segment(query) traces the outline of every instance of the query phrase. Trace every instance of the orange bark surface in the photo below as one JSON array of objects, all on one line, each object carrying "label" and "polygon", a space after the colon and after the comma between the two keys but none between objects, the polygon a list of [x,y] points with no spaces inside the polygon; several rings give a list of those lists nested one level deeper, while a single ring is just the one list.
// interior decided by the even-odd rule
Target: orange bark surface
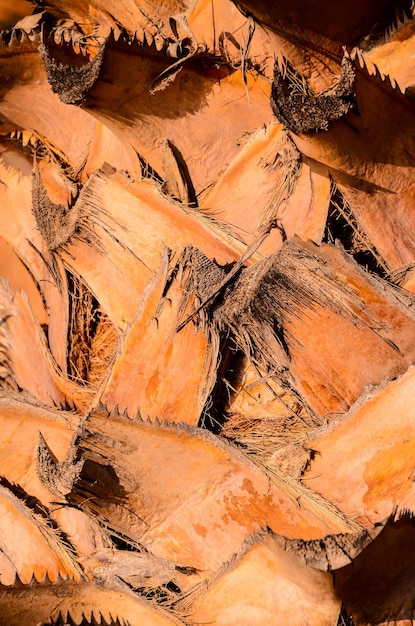
[{"label": "orange bark surface", "polygon": [[[33,578],[38,582],[42,582],[46,575],[52,583],[57,581],[59,577],[69,577],[79,582],[81,575],[81,570],[74,557],[66,553],[59,544],[62,538],[55,535],[44,519],[40,515],[36,516],[30,509],[26,507],[6,488],[0,486],[0,549],[13,565],[20,580],[23,584],[29,584]],[[14,584],[15,576],[1,576],[1,584]]]},{"label": "orange bark surface", "polygon": [[[220,626],[268,626],[278,616],[278,622],[298,626],[306,624],[310,626],[331,626],[337,619],[340,609],[340,602],[333,591],[331,575],[303,565],[295,555],[289,554],[277,546],[269,535],[253,539],[253,545],[246,545],[243,555],[238,555],[221,574],[213,579],[200,599],[196,599],[191,614],[192,619],[200,623],[214,623]],[[296,607],[296,616],[292,610],[293,603]]]},{"label": "orange bark surface", "polygon": [[58,406],[73,400],[71,392],[74,388],[64,376],[60,374],[47,346],[46,339],[42,330],[35,319],[25,296],[19,292],[12,295],[5,287],[0,285],[0,307],[7,315],[6,328],[7,338],[11,354],[11,366],[15,380],[19,387],[28,391],[41,403],[52,406]]},{"label": "orange bark surface", "polygon": [[[111,419],[97,412],[88,416],[85,430],[79,437],[81,456],[85,461],[79,480],[75,480],[68,500],[99,516],[104,515],[111,526],[124,535],[147,546],[155,556],[192,566],[208,575],[212,573],[236,552],[248,535],[266,525],[281,534],[291,537],[322,537],[331,532],[348,532],[359,528],[339,515],[336,509],[306,490],[297,491],[298,483],[282,474],[276,482],[270,480],[237,449],[204,431],[184,425],[155,424],[111,415]],[[92,499],[90,489],[96,494]]]},{"label": "orange bark surface", "polygon": [[18,484],[29,494],[36,497],[49,507],[55,498],[39,479],[36,468],[37,451],[40,431],[53,448],[56,456],[61,460],[65,458],[78,421],[80,417],[72,413],[37,407],[27,403],[23,399],[18,401],[5,396],[0,399],[0,414],[2,433],[3,433],[0,444],[0,476],[6,476],[10,482]]},{"label": "orange bark surface", "polygon": [[[41,234],[38,229],[34,216],[31,210],[32,201],[31,194],[32,179],[28,165],[27,160],[23,161],[26,168],[18,170],[13,167],[8,167],[9,152],[2,153],[2,162],[0,166],[0,178],[4,184],[0,185],[0,213],[2,220],[2,238],[17,251],[20,259],[31,273],[45,303],[48,316],[48,335],[51,351],[60,368],[66,372],[66,352],[65,348],[67,327],[67,297],[64,291],[60,290],[50,270],[52,262],[51,255]],[[57,260],[58,269],[61,263]],[[61,274],[60,279],[65,280]]]},{"label": "orange bark surface", "polygon": [[[291,360],[290,370],[307,401],[318,413],[326,415],[345,411],[363,392],[366,385],[378,385],[387,377],[393,377],[404,373],[414,361],[415,355],[412,338],[415,328],[415,322],[410,309],[403,306],[396,297],[393,290],[381,285],[364,273],[340,251],[327,245],[316,248],[310,243],[302,243],[301,248],[311,251],[315,250],[321,263],[321,284],[326,291],[327,301],[313,302],[303,308],[293,301],[293,311],[285,314],[284,331]],[[305,281],[312,286],[320,271],[313,270]],[[337,298],[339,305],[338,311],[332,308]],[[301,272],[301,262],[296,269]]]},{"label": "orange bark surface", "polygon": [[377,390],[368,391],[344,417],[334,422],[328,432],[308,442],[308,446],[317,452],[304,476],[304,483],[337,504],[341,510],[363,524],[370,526],[386,518],[395,510],[413,510],[415,494],[413,484],[414,458],[414,430],[412,404],[415,381],[415,372],[412,366],[406,373]]},{"label": "orange bark surface", "polygon": [[122,413],[125,409],[131,418],[139,412],[143,418],[183,422],[197,426],[204,406],[215,381],[215,375],[218,347],[216,342],[212,342],[205,332],[191,323],[180,333],[175,332],[184,315],[191,312],[192,297],[189,293],[188,267],[180,268],[167,289],[167,259],[165,258],[155,278],[147,287],[140,313],[124,336],[119,348],[119,352],[99,400],[111,411],[116,407]]}]

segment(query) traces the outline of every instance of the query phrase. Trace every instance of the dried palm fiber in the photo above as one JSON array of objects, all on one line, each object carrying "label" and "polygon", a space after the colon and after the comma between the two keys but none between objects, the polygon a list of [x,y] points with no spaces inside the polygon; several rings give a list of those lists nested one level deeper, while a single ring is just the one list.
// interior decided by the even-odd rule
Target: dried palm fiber
[{"label": "dried palm fiber", "polygon": [[[229,381],[225,376],[223,380],[227,391],[227,398],[224,407],[229,417],[224,427],[230,434],[233,428],[238,428],[238,420],[246,420],[247,426],[250,421],[256,422],[262,419],[284,423],[292,418],[289,428],[276,428],[274,435],[285,438],[287,441],[297,437],[301,437],[301,432],[307,429],[311,429],[321,425],[321,419],[309,410],[296,391],[283,383],[277,376],[272,374],[261,376],[257,369],[245,356],[239,366],[238,376],[236,380]],[[272,438],[271,430],[268,434]]]},{"label": "dried palm fiber", "polygon": [[[239,345],[252,358],[264,374],[277,373],[290,382],[316,413],[323,416],[347,410],[360,395],[367,384],[380,384],[384,378],[402,374],[413,362],[414,356],[412,340],[414,321],[411,307],[412,299],[366,273],[340,249],[327,244],[320,246],[294,238],[284,244],[279,252],[253,267],[241,271],[234,285],[226,287],[215,308],[214,317],[220,325],[230,327]],[[312,332],[314,327],[319,329],[319,333]]]},{"label": "dried palm fiber", "polygon": [[[283,383],[278,375],[269,374],[262,377],[250,360],[245,357],[238,363],[239,377],[228,380],[229,373],[223,376],[218,371],[218,381],[223,383],[224,387],[225,400],[223,404],[224,422],[220,430],[220,436],[225,437],[239,447],[273,479],[275,472],[283,471],[299,479],[308,462],[311,452],[305,447],[307,439],[314,435],[325,421],[311,410],[292,386]],[[236,365],[228,368],[232,375]]]},{"label": "dried palm fiber", "polygon": [[415,263],[409,263],[392,272],[387,275],[390,281],[395,284],[399,287],[412,293],[415,293],[414,279],[414,275]]},{"label": "dried palm fiber", "polygon": [[352,521],[337,515],[336,508],[315,497],[312,491],[305,489],[291,477],[280,474],[279,481],[270,482],[262,472],[235,448],[206,431],[183,424],[153,423],[143,421],[138,417],[134,420],[101,410],[90,413],[78,435],[65,462],[57,465],[50,459],[46,447],[41,449],[42,463],[39,468],[43,480],[73,504],[93,513],[100,522],[147,547],[156,556],[188,565],[206,573],[216,570],[234,551],[248,535],[265,523],[277,532],[289,536],[321,537],[333,530],[349,532],[358,528]]},{"label": "dried palm fiber", "polygon": [[[284,472],[298,479],[301,477],[310,460],[310,453],[305,444],[306,440],[316,429],[301,416],[286,410],[287,415],[279,417],[275,415],[276,411],[271,409],[266,417],[254,417],[238,414],[230,414],[221,431],[221,435],[242,449],[271,479],[276,472]],[[275,405],[280,408],[283,403],[274,398]],[[287,395],[285,391],[280,394],[283,399]]]}]

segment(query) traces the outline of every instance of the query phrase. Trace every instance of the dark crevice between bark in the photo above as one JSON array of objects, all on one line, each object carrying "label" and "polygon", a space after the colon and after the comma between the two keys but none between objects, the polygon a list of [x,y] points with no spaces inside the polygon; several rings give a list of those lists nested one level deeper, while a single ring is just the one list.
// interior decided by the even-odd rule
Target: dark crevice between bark
[{"label": "dark crevice between bark", "polygon": [[82,463],[81,469],[72,484],[72,495],[80,496],[84,498],[102,502],[119,504],[124,502],[127,494],[114,468],[109,462],[105,464],[95,460],[86,458]]},{"label": "dark crevice between bark", "polygon": [[358,264],[367,271],[376,274],[382,278],[386,278],[388,273],[388,268],[385,261],[359,225],[357,220],[351,208],[335,184],[333,184],[331,196],[323,242],[333,244],[337,241],[341,243],[346,252],[350,254]]},{"label": "dark crevice between bark", "polygon": [[380,625],[413,621],[415,608],[415,520],[412,513],[402,511],[398,520],[395,515],[389,519],[376,539],[372,542],[349,564],[333,572],[334,587],[338,597],[342,599],[346,614],[352,617],[356,624]]},{"label": "dark crevice between bark", "polygon": [[241,386],[243,374],[246,362],[246,355],[236,345],[233,337],[228,334],[222,340],[220,348],[221,359],[218,366],[216,383],[213,390],[208,399],[202,413],[198,426],[219,435],[227,419],[227,410],[231,403],[233,398]]},{"label": "dark crevice between bark", "polygon": [[355,626],[355,624],[352,618],[348,614],[344,606],[342,606],[338,619],[337,624],[336,626]]},{"label": "dark crevice between bark", "polygon": [[68,374],[70,378],[80,384],[87,384],[89,378],[91,349],[92,341],[96,334],[102,314],[100,306],[97,300],[81,281],[69,272],[66,272],[69,298],[69,312],[67,362]]},{"label": "dark crevice between bark", "polygon": [[124,536],[120,533],[114,534],[110,532],[109,537],[110,539],[116,549],[119,550],[130,552],[140,553],[144,551],[144,549],[141,550],[136,543],[133,543],[129,538]]},{"label": "dark crevice between bark", "polygon": [[162,186],[163,191],[172,197],[176,200],[193,208],[197,207],[197,198],[195,190],[187,164],[181,152],[174,144],[171,140],[166,139],[162,143],[164,178]]},{"label": "dark crevice between bark", "polygon": [[170,581],[165,584],[153,587],[145,587],[135,586],[124,580],[122,581],[135,593],[146,601],[162,605],[165,603],[169,603],[175,600],[175,596],[179,596],[183,591],[172,581]]},{"label": "dark crevice between bark", "polygon": [[389,14],[386,19],[373,25],[371,32],[361,39],[358,45],[363,51],[368,51],[377,46],[386,42],[407,23],[412,20],[414,11],[413,0],[401,0],[395,9],[393,15]]}]

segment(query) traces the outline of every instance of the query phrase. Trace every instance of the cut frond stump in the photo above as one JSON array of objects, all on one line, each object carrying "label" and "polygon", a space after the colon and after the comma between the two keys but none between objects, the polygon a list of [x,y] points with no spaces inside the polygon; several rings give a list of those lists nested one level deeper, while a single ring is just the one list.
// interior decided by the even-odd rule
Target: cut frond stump
[{"label": "cut frond stump", "polygon": [[[62,493],[70,503],[90,512],[109,527],[150,549],[154,555],[191,566],[207,574],[214,571],[235,552],[249,534],[265,524],[280,534],[293,537],[306,535],[310,538],[321,537],[330,532],[349,532],[359,528],[353,522],[338,514],[337,509],[291,478],[281,473],[272,481],[240,451],[206,431],[189,426],[127,419],[114,413],[109,415],[102,410],[89,414],[68,456],[80,464],[80,471],[71,488]],[[56,473],[64,470],[63,464],[57,464]],[[181,540],[172,542],[173,535]]]},{"label": "cut frond stump", "polygon": [[379,385],[385,377],[392,378],[405,372],[415,359],[415,351],[412,339],[415,328],[415,319],[412,309],[412,299],[361,270],[341,249],[328,245],[317,246],[309,242],[302,242],[297,238],[285,243],[280,252],[266,260],[242,271],[232,286],[228,286],[224,302],[216,307],[214,316],[218,324],[231,329],[239,345],[253,360],[263,374],[276,373],[283,379],[294,381],[294,386],[312,409],[321,416],[328,417],[331,413],[345,412],[362,393],[366,385]]}]

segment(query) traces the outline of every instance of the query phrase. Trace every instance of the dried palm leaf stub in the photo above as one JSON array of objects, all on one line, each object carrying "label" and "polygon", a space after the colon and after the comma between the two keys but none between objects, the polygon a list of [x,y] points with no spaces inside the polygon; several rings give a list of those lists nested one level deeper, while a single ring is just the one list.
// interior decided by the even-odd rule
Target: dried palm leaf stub
[{"label": "dried palm leaf stub", "polygon": [[[10,370],[15,384],[21,389],[30,392],[39,402],[53,407],[77,404],[84,407],[90,398],[90,393],[77,386],[59,371],[49,350],[44,333],[34,317],[26,297],[21,293],[12,294],[0,280],[0,318],[4,334],[3,345],[7,352],[10,365]],[[27,341],[30,336],[32,341]]]},{"label": "dried palm leaf stub", "polygon": [[[219,225],[196,210],[183,206],[163,195],[159,185],[149,180],[132,181],[125,173],[115,171],[108,166],[94,173],[82,190],[74,207],[80,217],[77,229],[67,243],[59,248],[59,253],[67,267],[87,285],[115,326],[124,329],[135,319],[140,309],[145,288],[160,264],[160,256],[166,248],[175,251],[190,244],[200,248],[209,259],[216,259],[219,264],[233,261],[243,253],[244,245]],[[124,206],[121,212],[117,210],[120,202]],[[112,284],[112,291],[108,292],[108,284]]]},{"label": "dried palm leaf stub", "polygon": [[[101,411],[89,415],[75,442],[71,455],[81,469],[71,488],[65,492],[69,502],[93,513],[99,521],[152,550],[153,554],[207,572],[214,571],[239,548],[245,538],[264,524],[287,536],[320,537],[330,532],[348,532],[357,528],[354,523],[339,515],[333,505],[314,497],[313,492],[302,488],[299,483],[282,475],[280,481],[272,482],[238,450],[206,431],[185,425],[155,424],[126,418]],[[55,478],[50,473],[60,478],[64,478],[65,464],[58,464],[54,469],[48,462],[41,474],[48,483]]]},{"label": "dried palm leaf stub", "polygon": [[[124,336],[119,348],[119,352],[110,370],[108,379],[103,386],[100,400],[111,411],[117,406],[120,412],[126,411],[131,418],[139,412],[146,417],[197,425],[204,406],[215,381],[215,372],[218,356],[218,339],[216,335],[191,323],[180,333],[176,333],[176,328],[185,315],[191,312],[194,299],[194,258],[199,252],[186,248],[178,259],[169,261],[169,255],[165,253],[161,266],[153,281],[147,286],[140,313]],[[189,369],[189,357],[192,363]]]},{"label": "dried palm leaf stub", "polygon": [[413,228],[411,207],[413,203],[414,186],[412,165],[415,152],[414,119],[415,112],[414,103],[377,72],[371,73],[361,56],[357,55],[353,61],[356,73],[355,87],[357,111],[348,113],[347,120],[339,120],[325,132],[309,135],[293,136],[293,140],[300,152],[328,166],[330,174],[347,201],[361,228],[392,270],[414,261],[414,245],[410,234]]},{"label": "dried palm leaf stub", "polygon": [[14,150],[3,150],[1,154],[0,169],[0,180],[4,183],[0,185],[0,215],[2,226],[1,235],[14,250],[31,274],[35,285],[38,289],[46,306],[48,314],[48,336],[51,352],[62,371],[66,372],[67,300],[65,290],[58,287],[64,287],[64,278],[61,265],[58,259],[53,258],[40,231],[37,227],[36,219],[32,212],[32,185],[31,168],[23,170],[9,166],[10,152],[14,153]]},{"label": "dried palm leaf stub", "polygon": [[[331,575],[306,566],[294,555],[286,552],[276,543],[270,534],[263,532],[249,538],[239,553],[214,576],[194,598],[193,604],[189,608],[189,616],[195,623],[214,623],[220,626],[250,626],[254,624],[260,626],[267,626],[271,623],[316,626],[331,626],[335,624],[340,611],[340,601],[333,588]],[[190,602],[192,598],[191,592],[189,598]]]},{"label": "dried palm leaf stub", "polygon": [[22,626],[22,624],[39,624],[52,626],[56,624],[96,624],[100,626],[124,625],[135,626],[170,626],[181,622],[172,620],[154,606],[145,602],[123,585],[122,590],[107,588],[88,583],[59,580],[55,583],[50,583],[47,578],[43,583],[24,585],[17,580],[13,586],[0,586],[0,626]]},{"label": "dried palm leaf stub", "polygon": [[412,366],[405,374],[377,390],[366,392],[351,410],[338,421],[334,421],[330,430],[307,443],[316,453],[303,477],[304,481],[324,496],[337,503],[340,509],[349,514],[353,514],[364,525],[380,521],[392,513],[395,507],[401,510],[415,510],[415,493],[413,480],[414,454],[413,396],[415,385],[415,370]]},{"label": "dried palm leaf stub", "polygon": [[37,459],[38,435],[40,430],[53,447],[54,452],[59,459],[64,459],[80,417],[68,411],[59,411],[29,403],[24,393],[14,394],[8,392],[0,395],[0,419],[2,435],[0,442],[0,474],[6,477],[10,482],[19,484],[27,492],[48,506],[55,500],[54,496],[39,480],[36,469]]},{"label": "dried palm leaf stub", "polygon": [[[61,577],[69,577],[79,582],[82,575],[81,567],[77,561],[72,547],[59,531],[54,528],[51,522],[43,515],[32,510],[6,487],[0,485],[0,549],[13,565],[20,581],[25,584],[31,583],[32,578],[38,582],[43,581],[46,576],[54,582]],[[2,584],[13,584],[15,576],[11,579],[0,574]]]},{"label": "dried palm leaf stub", "polygon": [[415,320],[410,306],[411,302],[391,287],[366,273],[345,253],[330,244],[320,246],[294,238],[284,244],[277,254],[251,268],[242,271],[233,286],[229,286],[224,294],[223,304],[217,307],[214,315],[220,325],[230,327],[242,349],[250,355],[264,373],[274,372],[287,373],[294,379],[296,388],[312,409],[323,417],[334,411],[345,412],[361,394],[366,384],[379,384],[386,376],[392,377],[403,373],[415,359],[412,338],[415,327]]},{"label": "dried palm leaf stub", "polygon": [[152,91],[151,86],[172,64],[172,59],[163,52],[147,51],[145,47],[136,44],[126,45],[119,42],[107,43],[105,59],[99,79],[89,94],[87,109],[127,143],[132,145],[157,172],[163,171],[163,151],[160,145],[160,139],[167,139],[174,144],[186,164],[193,186],[197,193],[222,171],[238,152],[238,140],[246,131],[251,132],[269,122],[272,116],[265,94],[269,90],[268,80],[258,73],[247,72],[244,80],[241,72],[229,66],[225,61],[219,64],[206,54],[195,55],[179,69],[173,80],[162,90]]},{"label": "dried palm leaf stub", "polygon": [[81,170],[88,152],[87,147],[96,126],[96,120],[79,107],[66,105],[51,91],[39,53],[37,42],[21,43],[14,41],[4,46],[0,44],[0,90],[1,96],[0,113],[16,127],[35,133],[37,137],[46,138],[47,142],[66,157],[66,161],[77,171]]}]

